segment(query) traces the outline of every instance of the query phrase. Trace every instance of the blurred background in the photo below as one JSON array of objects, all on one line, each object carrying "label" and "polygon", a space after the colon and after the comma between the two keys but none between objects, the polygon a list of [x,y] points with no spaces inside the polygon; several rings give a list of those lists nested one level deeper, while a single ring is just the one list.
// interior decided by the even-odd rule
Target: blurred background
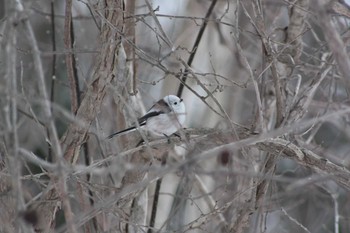
[{"label": "blurred background", "polygon": [[[348,81],[350,75],[339,62],[348,60],[350,7],[344,1],[288,0],[247,1],[231,0],[210,1],[206,0],[126,0],[125,6],[135,4],[133,12],[124,11],[124,20],[132,20],[131,24],[125,23],[121,37],[121,51],[126,51],[125,68],[127,72],[117,70],[117,77],[127,77],[129,81],[122,92],[138,103],[138,109],[132,105],[126,108],[113,87],[122,81],[117,78],[109,85],[101,109],[94,122],[88,142],[90,163],[98,162],[106,155],[116,155],[135,146],[127,137],[108,142],[100,140],[134,121],[119,116],[126,111],[133,111],[139,116],[161,98],[170,94],[178,95],[184,76],[186,85],[181,93],[187,108],[187,119],[184,127],[198,129],[209,128],[218,132],[243,128],[253,134],[266,134],[266,139],[277,136],[347,169],[349,165],[349,118],[347,113],[334,114],[348,109],[349,102]],[[156,221],[152,229],[146,227],[150,221],[156,183],[154,179],[146,186],[148,208],[145,220],[146,226],[126,221],[128,213],[109,210],[95,224],[96,232],[124,232],[120,226],[127,223],[134,226],[129,232],[262,232],[310,232],[315,233],[350,232],[349,192],[333,178],[340,174],[324,173],[315,165],[302,166],[297,160],[283,157],[283,151],[277,151],[272,171],[264,171],[272,154],[255,147],[231,147],[205,159],[186,164],[186,168],[173,169],[172,165],[210,150],[198,144],[193,152],[185,152],[177,147],[176,160],[169,160],[169,172],[163,175],[159,196]],[[60,138],[66,134],[75,114],[71,112],[70,85],[67,75],[65,55],[70,52],[64,46],[64,25],[66,1],[31,0],[22,2],[24,9],[18,14],[9,1],[0,1],[0,54],[1,134],[3,139],[1,156],[4,161],[8,154],[4,148],[13,146],[7,119],[10,99],[9,83],[13,77],[17,82],[17,120],[15,127],[18,137],[18,147],[31,152],[46,161],[50,161],[46,130],[40,122],[45,122],[32,48],[26,31],[21,23],[24,17],[31,23],[39,47],[46,85],[51,100],[56,129]],[[76,0],[72,4],[73,51],[81,98],[83,99],[91,82],[101,47],[99,40],[101,26],[104,22],[100,1]],[[84,195],[98,203],[120,187],[125,173],[129,168],[129,160],[120,157],[104,169],[96,170],[85,185]],[[42,194],[50,178],[44,169],[23,159],[20,163],[23,185],[33,197]],[[74,187],[76,180],[85,179],[71,174],[68,189],[74,214],[79,217],[79,197]],[[17,77],[9,75],[9,46],[15,46]],[[56,228],[59,233],[65,223],[61,209],[57,214]],[[266,184],[261,202],[258,194],[259,184]],[[130,24],[136,28],[132,38],[126,32]],[[208,137],[207,145],[220,145],[215,139]],[[16,28],[15,41],[9,32],[12,26]],[[17,25],[7,23],[15,15]],[[86,160],[81,155],[77,164],[84,164]],[[277,128],[282,129],[278,135],[271,133]],[[132,48],[132,59],[128,53],[128,47]],[[191,53],[194,57],[190,65]],[[10,169],[5,167],[4,174]]]}]

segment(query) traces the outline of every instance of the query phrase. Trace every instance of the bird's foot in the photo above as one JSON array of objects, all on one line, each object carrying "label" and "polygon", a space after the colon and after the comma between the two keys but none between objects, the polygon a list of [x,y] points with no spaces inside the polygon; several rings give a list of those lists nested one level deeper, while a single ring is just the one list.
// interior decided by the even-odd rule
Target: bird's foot
[{"label": "bird's foot", "polygon": [[170,144],[171,144],[171,141],[169,136],[165,134],[163,134],[167,139],[167,143]]},{"label": "bird's foot", "polygon": [[144,140],[142,138],[136,146],[137,147],[141,146],[144,142]]}]

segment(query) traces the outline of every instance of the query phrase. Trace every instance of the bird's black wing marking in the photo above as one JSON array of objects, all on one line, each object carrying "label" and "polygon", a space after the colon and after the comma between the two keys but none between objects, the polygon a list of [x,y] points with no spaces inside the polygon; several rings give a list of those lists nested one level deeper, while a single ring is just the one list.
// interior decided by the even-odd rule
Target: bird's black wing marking
[{"label": "bird's black wing marking", "polygon": [[[139,126],[143,126],[145,125],[148,118],[152,117],[157,116],[164,113],[165,112],[159,111],[154,111],[146,114],[140,118],[138,120]],[[126,129],[119,131],[108,136],[106,139],[110,139],[117,135],[133,130],[137,128],[136,126],[133,126]]]},{"label": "bird's black wing marking", "polygon": [[160,111],[153,111],[151,112],[150,112],[146,114],[140,118],[138,119],[138,123],[141,125],[145,124],[146,120],[151,117],[157,116],[161,114],[164,114],[164,112]]}]

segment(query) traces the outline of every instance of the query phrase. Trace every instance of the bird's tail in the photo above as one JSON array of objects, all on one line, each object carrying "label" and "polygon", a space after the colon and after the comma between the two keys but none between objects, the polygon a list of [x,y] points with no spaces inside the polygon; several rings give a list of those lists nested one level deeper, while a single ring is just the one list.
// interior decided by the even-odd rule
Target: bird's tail
[{"label": "bird's tail", "polygon": [[119,135],[119,136],[129,132],[131,132],[137,129],[136,128],[134,125],[133,127],[132,127],[119,131],[108,136],[106,139],[110,139],[114,137],[115,136]]},{"label": "bird's tail", "polygon": [[123,130],[119,131],[108,136],[106,139],[110,139],[114,137],[115,136],[119,135],[119,136],[127,133],[130,132],[134,131],[138,129],[139,128],[137,127],[142,128],[146,125],[146,121],[143,121],[141,124],[140,122],[138,126],[133,126]]}]

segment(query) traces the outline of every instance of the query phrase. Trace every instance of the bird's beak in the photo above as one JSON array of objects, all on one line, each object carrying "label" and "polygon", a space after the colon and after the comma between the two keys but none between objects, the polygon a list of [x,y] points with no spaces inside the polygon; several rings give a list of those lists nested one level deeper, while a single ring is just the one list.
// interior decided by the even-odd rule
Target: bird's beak
[{"label": "bird's beak", "polygon": [[180,99],[180,102],[183,102],[183,99]]}]

